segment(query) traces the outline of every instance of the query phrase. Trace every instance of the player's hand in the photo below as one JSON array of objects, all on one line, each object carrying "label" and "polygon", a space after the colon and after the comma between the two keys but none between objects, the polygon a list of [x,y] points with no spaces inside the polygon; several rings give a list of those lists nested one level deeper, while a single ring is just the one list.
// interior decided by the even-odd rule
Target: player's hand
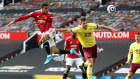
[{"label": "player's hand", "polygon": [[64,58],[61,62],[63,65],[65,61],[65,60]]},{"label": "player's hand", "polygon": [[111,30],[116,33],[118,32],[118,30],[114,29]]},{"label": "player's hand", "polygon": [[6,26],[8,27],[4,30],[7,31],[11,28],[9,27],[16,21],[12,21]]},{"label": "player's hand", "polygon": [[54,28],[56,32],[57,30],[58,32],[58,28]]},{"label": "player's hand", "polygon": [[12,21],[8,24],[8,28],[9,27],[16,21]]},{"label": "player's hand", "polygon": [[126,63],[130,65],[130,61],[128,60]]}]

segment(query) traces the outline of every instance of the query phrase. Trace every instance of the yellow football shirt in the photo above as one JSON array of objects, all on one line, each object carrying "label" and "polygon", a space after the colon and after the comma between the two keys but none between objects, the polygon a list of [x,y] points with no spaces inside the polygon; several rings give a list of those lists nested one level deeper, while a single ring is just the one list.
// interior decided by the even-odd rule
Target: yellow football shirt
[{"label": "yellow football shirt", "polygon": [[80,24],[78,27],[72,28],[72,32],[77,33],[77,36],[79,40],[83,47],[88,48],[88,47],[92,47],[96,44],[96,40],[95,40],[93,31],[96,29],[97,29],[97,25],[92,23],[88,23],[87,25],[87,29],[84,29]]},{"label": "yellow football shirt", "polygon": [[132,63],[140,63],[140,42],[139,44],[135,42],[131,44],[129,49],[128,60],[130,60],[132,54],[133,54]]}]

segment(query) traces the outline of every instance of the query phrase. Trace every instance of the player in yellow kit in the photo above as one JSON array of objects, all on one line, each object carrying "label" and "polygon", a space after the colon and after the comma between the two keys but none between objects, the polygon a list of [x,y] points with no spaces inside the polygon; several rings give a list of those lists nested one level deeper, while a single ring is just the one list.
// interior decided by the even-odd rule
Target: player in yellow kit
[{"label": "player in yellow kit", "polygon": [[133,53],[132,61],[129,71],[129,72],[125,79],[130,79],[133,74],[135,73],[138,68],[140,68],[140,33],[135,33],[135,40],[137,41],[131,44],[129,49],[128,58],[126,63],[129,64],[130,64],[130,60]]},{"label": "player in yellow kit", "polygon": [[92,72],[93,64],[95,63],[97,56],[97,48],[96,41],[94,37],[93,31],[96,29],[103,29],[116,32],[117,31],[113,29],[106,26],[101,25],[97,25],[93,23],[88,23],[88,21],[85,17],[81,17],[80,20],[80,25],[77,27],[70,29],[55,29],[56,31],[65,32],[70,32],[77,33],[77,36],[80,42],[83,47],[83,51],[86,59],[87,60],[85,64],[84,65],[86,68],[87,66],[87,75],[88,79],[92,79]]}]

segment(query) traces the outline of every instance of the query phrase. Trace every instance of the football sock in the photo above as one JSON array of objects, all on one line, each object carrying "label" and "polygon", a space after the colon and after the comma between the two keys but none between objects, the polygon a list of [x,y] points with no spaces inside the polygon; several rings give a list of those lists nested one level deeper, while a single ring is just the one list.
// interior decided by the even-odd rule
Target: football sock
[{"label": "football sock", "polygon": [[86,79],[87,77],[86,73],[84,72],[82,72],[82,75],[83,79]]},{"label": "football sock", "polygon": [[88,66],[87,69],[87,75],[88,79],[92,79],[92,67]]},{"label": "football sock", "polygon": [[47,53],[47,55],[48,55],[52,54],[50,53],[50,49],[48,41],[45,41],[43,45],[43,46],[45,49]]},{"label": "football sock", "polygon": [[81,66],[85,67],[84,68],[85,73],[87,70],[87,62],[83,63]]},{"label": "football sock", "polygon": [[84,64],[85,68],[86,67],[88,66],[88,62],[86,61]]},{"label": "football sock", "polygon": [[126,77],[125,79],[131,79],[127,77]]},{"label": "football sock", "polygon": [[70,55],[70,51],[66,50],[59,49],[59,53],[61,54],[65,54],[69,53]]},{"label": "football sock", "polygon": [[68,73],[64,73],[63,75],[63,79],[66,79],[68,75]]}]

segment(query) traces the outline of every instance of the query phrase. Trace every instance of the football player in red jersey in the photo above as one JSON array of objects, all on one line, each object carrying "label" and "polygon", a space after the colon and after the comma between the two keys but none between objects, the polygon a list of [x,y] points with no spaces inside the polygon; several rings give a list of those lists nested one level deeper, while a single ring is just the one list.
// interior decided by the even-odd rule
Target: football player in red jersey
[{"label": "football player in red jersey", "polygon": [[[66,63],[66,69],[63,75],[63,79],[67,79],[67,77],[71,67],[73,64],[74,62],[77,66],[77,67],[81,69],[82,71],[82,75],[83,79],[86,79],[86,72],[84,68],[82,66],[83,61],[82,58],[80,58],[72,54],[67,54]],[[78,54],[80,49],[80,52],[84,60],[85,60],[84,54],[82,48],[82,47],[77,37],[76,38],[76,33],[70,33],[73,35],[69,37],[67,38],[66,38],[64,47],[65,51],[67,48],[67,50],[71,50],[73,47]],[[62,61],[62,65],[64,63],[66,54],[64,54],[64,59]]]},{"label": "football player in red jersey", "polygon": [[[41,10],[37,10],[32,12],[31,13],[24,16],[22,16],[9,23],[8,26],[9,27],[14,23],[28,18],[33,17],[35,20],[37,25],[41,32],[42,33],[44,33],[42,36],[41,40],[39,42],[39,46],[45,41],[47,40],[49,45],[46,46],[48,47],[45,47],[47,50],[48,55],[46,60],[44,64],[46,64],[50,62],[53,58],[50,54],[50,53],[49,49],[50,50],[55,54],[59,54],[58,53],[62,54],[71,53],[78,56],[80,55],[73,49],[71,51],[58,49],[57,48],[56,46],[53,37],[54,39],[55,35],[56,32],[53,26],[52,27],[53,15],[50,11],[49,13],[49,5],[46,3],[42,3],[41,6]],[[45,39],[43,38],[44,36],[45,34]],[[47,44],[46,42],[45,44]]]}]

